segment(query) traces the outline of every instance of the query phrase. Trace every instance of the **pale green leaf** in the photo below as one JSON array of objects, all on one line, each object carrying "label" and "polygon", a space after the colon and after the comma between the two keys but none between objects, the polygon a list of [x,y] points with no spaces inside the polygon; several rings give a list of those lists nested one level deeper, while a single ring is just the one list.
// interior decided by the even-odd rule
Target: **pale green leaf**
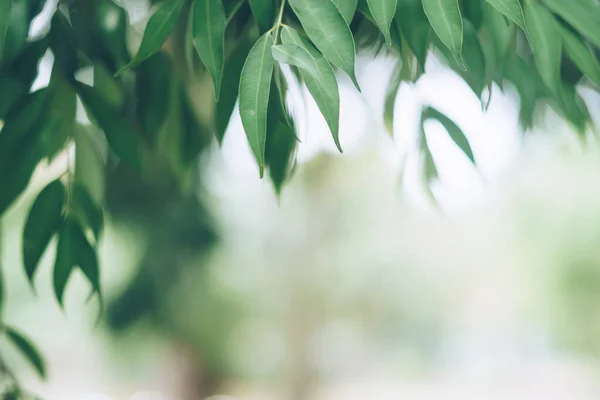
[{"label": "pale green leaf", "polygon": [[582,72],[587,75],[590,80],[600,87],[600,63],[591,48],[566,27],[559,25],[559,28],[563,41],[564,48],[566,53]]},{"label": "pale green leaf", "polygon": [[521,4],[519,0],[486,0],[489,4],[516,24],[522,29],[526,30],[524,15],[523,10]]},{"label": "pale green leaf", "polygon": [[46,367],[43,359],[39,352],[30,340],[14,329],[9,327],[4,327],[4,330],[7,336],[11,341],[25,357],[35,369],[39,376],[44,379],[46,378]]},{"label": "pale green leaf", "polygon": [[369,9],[377,25],[382,32],[386,40],[386,44],[390,47],[391,43],[390,27],[395,14],[398,0],[367,0]]},{"label": "pale green leaf", "polygon": [[226,18],[222,0],[195,0],[193,7],[193,31],[194,45],[199,56],[202,61],[211,75],[214,83],[214,99],[218,100],[220,93],[220,89],[223,72],[224,56],[224,39],[226,24]]},{"label": "pale green leaf", "polygon": [[600,47],[600,3],[595,0],[543,0],[543,3],[551,10],[562,18],[576,29],[597,47]]},{"label": "pale green leaf", "polygon": [[350,24],[353,19],[355,13],[358,5],[358,0],[332,0],[348,24]]},{"label": "pale green leaf", "polygon": [[355,86],[360,90],[355,74],[355,61],[356,53],[354,39],[347,22],[344,19],[335,5],[329,0],[289,0],[290,5],[299,19],[304,29],[311,40],[327,60],[350,76]]},{"label": "pale green leaf", "polygon": [[453,55],[460,67],[464,69],[464,65],[462,57],[463,35],[463,22],[458,2],[457,0],[422,0],[423,8],[426,15],[432,27],[444,45],[452,51]]},{"label": "pale green leaf", "polygon": [[309,53],[313,57],[320,75],[318,80],[301,69],[300,74],[307,88],[314,99],[325,119],[331,131],[335,143],[339,151],[343,152],[339,140],[339,111],[340,105],[339,90],[335,74],[330,64],[319,52],[308,39],[302,36],[295,30],[286,26],[282,30],[281,36],[283,43],[295,44],[306,49]]},{"label": "pale green leaf", "polygon": [[539,4],[528,1],[525,4],[525,20],[528,28],[530,41],[532,48],[535,62],[538,68],[541,77],[545,84],[556,94],[560,85],[561,44],[562,40],[555,20],[552,14],[546,8]]},{"label": "pale green leaf", "polygon": [[281,63],[293,65],[307,72],[318,80],[320,76],[314,59],[307,50],[295,44],[283,44],[281,45],[277,45],[272,48],[272,54],[275,60]]},{"label": "pale green leaf", "polygon": [[140,46],[133,60],[121,69],[118,74],[141,63],[159,50],[171,34],[183,5],[183,0],[166,0],[153,14],[150,18],[146,26]]},{"label": "pale green leaf", "polygon": [[271,81],[274,65],[274,61],[271,50],[274,43],[273,35],[268,32],[259,38],[250,51],[241,73],[239,92],[239,110],[243,126],[251,148],[257,160],[261,177],[263,176],[264,168],[267,121],[267,112]]}]

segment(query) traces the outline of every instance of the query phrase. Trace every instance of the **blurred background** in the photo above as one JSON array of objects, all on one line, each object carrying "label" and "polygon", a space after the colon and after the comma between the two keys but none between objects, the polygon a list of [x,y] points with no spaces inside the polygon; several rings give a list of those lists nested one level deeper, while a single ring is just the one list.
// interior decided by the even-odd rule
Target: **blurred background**
[{"label": "blurred background", "polygon": [[[100,309],[95,301],[85,302],[90,291],[83,277],[75,274],[67,289],[64,313],[54,299],[50,282],[55,243],[47,251],[32,290],[21,267],[21,237],[26,214],[39,189],[64,171],[71,153],[38,170],[28,190],[2,221],[2,260],[7,302],[4,319],[30,336],[48,361],[49,381],[39,382],[20,355],[0,342],[7,361],[31,391],[48,400],[169,399],[278,399],[301,400],[408,399],[597,399],[600,392],[600,206],[600,159],[592,131],[586,147],[567,124],[541,106],[535,130],[525,133],[519,129],[517,91],[493,87],[487,111],[465,83],[432,56],[418,84],[403,83],[396,102],[393,138],[385,131],[382,121],[386,85],[393,68],[392,60],[367,54],[357,63],[362,95],[341,77],[341,142],[345,154],[338,154],[323,118],[311,98],[302,104],[295,86],[288,101],[295,113],[301,141],[295,175],[278,198],[267,179],[261,181],[236,112],[220,149],[215,141],[197,165],[201,190],[191,199],[172,198],[168,182],[158,177],[152,186],[137,185],[123,173],[107,177],[107,227],[100,246],[101,274],[107,305],[100,323],[95,323]],[[421,105],[432,105],[460,124],[470,141],[478,164],[476,170],[438,123],[427,123],[426,132],[440,176],[429,189],[421,180],[417,135]],[[581,92],[598,123],[600,96],[583,87]],[[142,3],[129,5],[130,19],[144,26],[148,7]],[[52,61],[51,56],[42,63],[37,85],[46,85]],[[33,29],[45,29],[42,15]]]}]

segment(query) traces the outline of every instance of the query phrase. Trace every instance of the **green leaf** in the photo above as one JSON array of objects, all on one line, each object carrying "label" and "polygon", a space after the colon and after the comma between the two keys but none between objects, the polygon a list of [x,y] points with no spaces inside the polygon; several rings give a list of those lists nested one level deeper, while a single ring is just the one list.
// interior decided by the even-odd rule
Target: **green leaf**
[{"label": "green leaf", "polygon": [[302,36],[294,29],[285,26],[282,30],[281,37],[283,43],[295,44],[306,49],[313,58],[319,72],[320,78],[316,79],[306,71],[300,70],[300,74],[307,88],[314,99],[325,119],[331,131],[335,143],[339,151],[343,152],[339,140],[339,113],[340,105],[339,90],[336,77],[334,71],[329,63],[312,44],[309,40]]},{"label": "green leaf", "polygon": [[390,78],[385,98],[384,109],[384,124],[387,131],[389,135],[393,138],[394,134],[394,110],[399,88],[401,84],[402,80],[402,74],[403,62],[399,61],[395,67]]},{"label": "green leaf", "polygon": [[226,24],[226,18],[222,0],[195,0],[193,8],[193,31],[194,45],[199,56],[202,61],[211,75],[214,83],[214,94],[215,102],[219,97],[223,72],[224,56],[224,39]]},{"label": "green leaf", "polygon": [[428,120],[433,119],[439,121],[444,127],[453,141],[467,156],[473,164],[475,164],[475,160],[473,152],[467,138],[463,132],[451,119],[432,107],[427,106],[422,113],[422,124]]},{"label": "green leaf", "polygon": [[535,62],[538,68],[541,77],[545,84],[556,94],[559,90],[560,82],[561,45],[562,39],[557,27],[557,23],[551,13],[541,5],[529,1],[525,3],[525,19],[528,30]]},{"label": "green leaf", "polygon": [[346,22],[349,24],[352,22],[355,13],[358,5],[358,0],[332,0],[340,12]]},{"label": "green leaf", "polygon": [[221,95],[215,105],[215,130],[218,143],[222,144],[223,139],[237,100],[238,98],[239,84],[241,73],[244,63],[253,44],[251,35],[246,33],[235,45],[235,47],[225,61],[221,91]]},{"label": "green leaf", "polygon": [[101,64],[98,63],[94,65],[93,87],[106,98],[106,99],[114,108],[121,108],[125,100],[125,94],[118,82],[110,72]]},{"label": "green leaf", "polygon": [[79,225],[73,223],[72,238],[72,248],[74,260],[88,280],[95,292],[99,295],[101,295],[101,290],[100,286],[98,261],[96,251],[88,241],[83,231]]},{"label": "green leaf", "polygon": [[478,31],[481,27],[483,22],[483,0],[471,0],[473,1],[462,2],[462,9],[465,20],[468,20]]},{"label": "green leaf", "polygon": [[543,3],[551,10],[562,18],[576,29],[597,47],[600,47],[600,4],[594,0],[572,0],[568,1],[562,0],[543,0]]},{"label": "green leaf", "polygon": [[0,3],[0,66],[2,65],[4,46],[4,44],[9,26],[12,9],[14,0],[5,0]]},{"label": "green leaf", "polygon": [[274,15],[273,0],[248,0],[252,13],[258,24],[261,30],[261,32],[265,32],[270,29],[273,23]]},{"label": "green leaf", "polygon": [[74,128],[75,156],[75,182],[79,185],[83,186],[92,198],[95,204],[101,204],[104,198],[105,187],[104,164],[104,159],[99,141],[103,140],[101,133],[92,125],[84,126],[76,124]]},{"label": "green leaf", "polygon": [[448,47],[452,52],[459,66],[464,69],[464,63],[462,58],[463,36],[463,22],[458,2],[457,0],[422,0],[423,8],[426,15],[432,27],[444,45]]},{"label": "green leaf", "polygon": [[160,7],[150,18],[144,31],[143,38],[137,53],[131,62],[119,70],[118,74],[127,69],[133,68],[148,58],[160,49],[171,33],[176,23],[183,4],[183,0],[166,0]]},{"label": "green leaf", "polygon": [[8,19],[8,26],[5,31],[2,56],[1,60],[4,62],[11,60],[18,56],[26,42],[29,30],[30,22],[28,15],[28,10],[27,1],[23,0],[18,0],[13,2]]},{"label": "green leaf", "polygon": [[23,258],[26,274],[33,287],[33,280],[39,261],[47,246],[51,238],[60,226],[62,212],[65,200],[65,188],[60,180],[55,180],[46,186],[40,193],[34,202],[30,210],[24,227],[22,245]]},{"label": "green leaf", "polygon": [[331,1],[315,0],[288,0],[293,10],[298,17],[304,29],[311,40],[329,62],[343,71],[348,74],[357,89],[360,90],[355,74],[355,46],[354,39],[347,22],[344,19],[337,8]]},{"label": "green leaf", "polygon": [[467,70],[462,72],[462,76],[472,89],[477,96],[481,98],[481,96],[486,84],[486,66],[483,51],[476,31],[469,21],[465,21],[464,28],[464,41],[463,58]]},{"label": "green leaf", "polygon": [[182,123],[183,136],[182,139],[182,157],[185,166],[189,166],[191,162],[195,160],[198,155],[210,144],[210,134],[200,122],[197,116],[192,102],[188,95],[185,85],[181,83],[179,90],[180,119]]},{"label": "green leaf", "polygon": [[140,144],[133,127],[129,120],[116,109],[101,95],[93,88],[83,84],[78,84],[78,92],[84,104],[97,124],[104,132],[110,147],[121,160],[138,169],[141,167],[140,154]]},{"label": "green leaf", "polygon": [[38,374],[42,379],[46,379],[46,368],[45,363],[39,352],[30,340],[12,328],[4,326],[4,330],[7,336],[15,346],[30,363],[35,369]]},{"label": "green leaf", "polygon": [[173,70],[171,61],[167,55],[163,52],[157,52],[139,65],[136,69],[136,89],[137,102],[136,113],[139,120],[144,131],[150,138],[151,143],[156,146],[157,144],[157,135],[164,124],[170,107],[170,95],[173,83]]},{"label": "green leaf", "polygon": [[395,13],[398,0],[367,0],[369,9],[377,25],[385,37],[386,43],[389,48],[391,45],[390,27]]},{"label": "green leaf", "polygon": [[267,112],[271,81],[274,65],[271,48],[274,44],[272,33],[268,32],[260,37],[250,51],[241,73],[239,92],[240,96],[239,107],[242,123],[251,148],[258,162],[261,179],[264,169],[266,133],[267,125]]},{"label": "green leaf", "polygon": [[53,274],[53,286],[56,297],[60,306],[64,307],[63,302],[64,292],[71,274],[77,262],[76,261],[74,246],[76,224],[72,219],[68,218],[63,222],[59,232],[59,236],[56,251],[56,255]]},{"label": "green leaf", "polygon": [[280,45],[277,45],[272,48],[272,54],[274,59],[278,62],[295,66],[307,72],[316,79],[320,79],[320,74],[318,70],[314,59],[307,50],[300,46],[295,44],[284,44]]},{"label": "green leaf", "polygon": [[104,224],[104,219],[102,210],[89,193],[85,186],[79,182],[75,182],[72,187],[71,202],[72,211],[83,226],[90,228],[97,242],[98,241]]},{"label": "green leaf", "polygon": [[421,0],[398,0],[395,17],[396,22],[399,26],[410,48],[415,55],[422,69],[424,69],[427,54],[430,29],[430,24],[424,12]]},{"label": "green leaf", "polygon": [[582,72],[586,74],[590,80],[600,87],[600,64],[592,49],[575,34],[565,27],[559,24],[559,28],[563,41],[564,48],[566,53]]},{"label": "green leaf", "polygon": [[519,0],[486,0],[489,4],[516,24],[523,30],[526,31],[525,19],[523,11],[521,4]]}]

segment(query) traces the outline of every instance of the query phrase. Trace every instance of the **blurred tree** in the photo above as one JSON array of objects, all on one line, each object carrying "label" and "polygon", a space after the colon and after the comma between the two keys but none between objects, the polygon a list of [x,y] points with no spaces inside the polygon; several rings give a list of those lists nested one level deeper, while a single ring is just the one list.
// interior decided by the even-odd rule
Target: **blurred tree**
[{"label": "blurred tree", "polygon": [[[423,72],[429,51],[435,51],[463,78],[480,99],[491,85],[514,85],[521,97],[521,122],[524,128],[532,126],[537,103],[543,99],[583,134],[591,121],[588,111],[577,91],[578,85],[600,85],[600,5],[597,0],[193,0],[151,1],[151,13],[140,40],[130,44],[132,31],[123,2],[108,0],[0,0],[0,118],[4,123],[0,137],[0,216],[6,211],[25,190],[36,167],[74,147],[76,158],[65,173],[45,188],[33,204],[24,230],[23,253],[27,276],[32,280],[41,256],[52,237],[59,236],[53,282],[59,303],[73,268],[80,268],[97,294],[101,293],[96,247],[101,233],[105,208],[117,218],[134,218],[148,229],[151,246],[137,278],[110,310],[109,319],[115,327],[124,327],[141,315],[153,310],[154,301],[187,258],[207,247],[216,238],[198,195],[197,161],[214,137],[221,142],[237,101],[244,130],[262,176],[266,170],[277,192],[292,173],[297,144],[294,121],[286,105],[287,83],[304,83],[323,114],[340,151],[338,73],[346,74],[360,91],[354,68],[357,51],[382,51],[399,60],[385,101],[385,125],[393,127],[393,111],[399,85],[406,81],[416,81]],[[435,119],[441,122],[454,142],[476,163],[470,145],[460,128],[436,109],[424,107],[421,120]],[[49,52],[53,55],[52,74],[48,86],[31,91],[41,58]],[[31,23],[45,6],[52,12],[48,31],[30,38]],[[437,172],[421,125],[424,178],[429,182]],[[82,102],[92,127],[75,122],[77,100]],[[93,70],[93,84],[85,84],[77,78],[81,69]],[[36,365],[39,356],[17,339],[16,343]],[[118,304],[132,304],[127,310]]]}]

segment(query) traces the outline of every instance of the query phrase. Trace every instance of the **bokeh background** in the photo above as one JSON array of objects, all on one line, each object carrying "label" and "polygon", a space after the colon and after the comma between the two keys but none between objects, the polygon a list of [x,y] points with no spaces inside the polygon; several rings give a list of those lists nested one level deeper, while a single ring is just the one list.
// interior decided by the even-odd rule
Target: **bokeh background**
[{"label": "bokeh background", "polygon": [[[99,308],[95,301],[85,302],[90,291],[83,277],[76,274],[68,286],[64,313],[52,295],[51,279],[54,245],[45,253],[33,293],[21,268],[21,235],[26,214],[38,190],[64,170],[72,154],[66,153],[51,165],[40,167],[24,197],[3,217],[1,254],[7,301],[5,320],[30,336],[48,360],[49,381],[40,383],[21,356],[0,342],[6,359],[30,390],[48,400],[169,399],[288,399],[293,400],[428,399],[598,399],[600,392],[600,159],[593,131],[585,147],[571,128],[545,107],[538,109],[536,130],[525,133],[519,129],[517,92],[493,87],[490,106],[485,110],[466,84],[432,56],[419,83],[402,85],[396,104],[393,138],[385,131],[382,121],[384,94],[394,61],[365,54],[357,65],[362,94],[341,76],[341,138],[344,154],[339,154],[312,98],[304,103],[297,97],[301,88],[292,87],[289,102],[295,114],[302,142],[293,179],[278,198],[267,180],[260,180],[236,112],[220,149],[215,142],[197,165],[201,188],[194,199],[170,199],[168,183],[157,178],[154,187],[136,187],[122,175],[107,182],[108,214],[100,251],[102,283],[108,303],[101,323],[95,324]],[[440,176],[431,187],[435,202],[422,181],[416,140],[421,105],[433,105],[458,123],[471,142],[477,162],[476,170],[437,123],[427,123],[426,132]],[[131,20],[143,30],[149,8],[145,1],[127,2]],[[599,123],[600,97],[582,86],[581,92]],[[53,57],[49,54],[41,65],[37,87],[46,85]],[[32,28],[31,36],[47,28],[47,16],[41,15]],[[125,187],[131,189],[126,201],[116,195]]]}]

